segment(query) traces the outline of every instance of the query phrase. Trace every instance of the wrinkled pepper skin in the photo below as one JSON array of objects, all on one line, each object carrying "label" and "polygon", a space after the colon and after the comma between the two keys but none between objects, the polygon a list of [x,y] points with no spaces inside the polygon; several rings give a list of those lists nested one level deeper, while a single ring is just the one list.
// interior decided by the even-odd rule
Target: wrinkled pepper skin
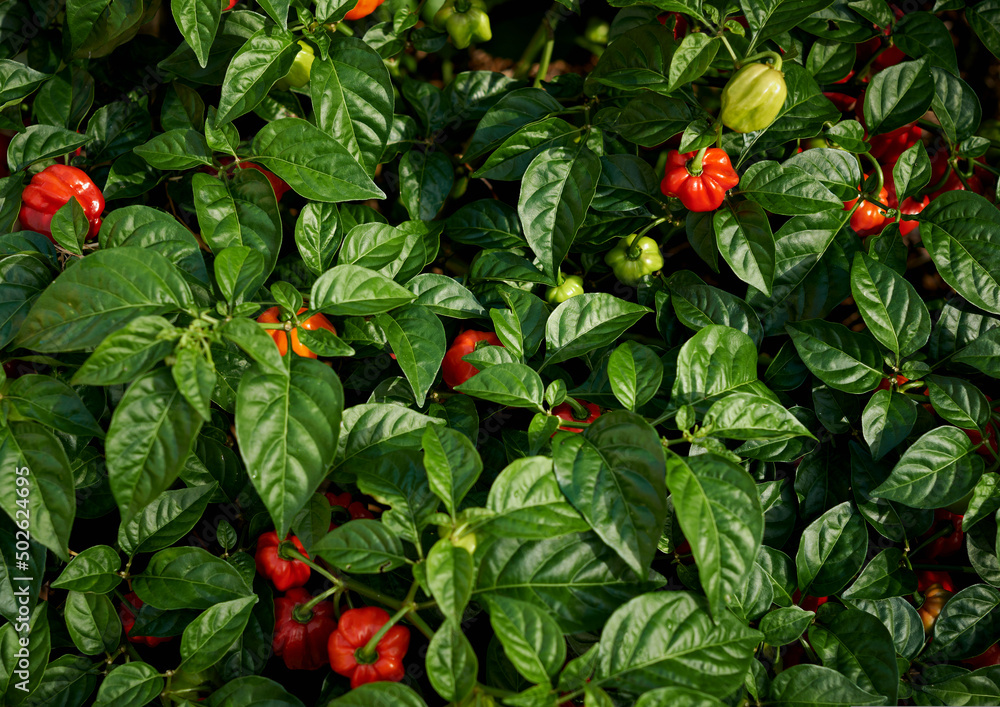
[{"label": "wrinkled pepper skin", "polygon": [[154,647],[163,643],[170,641],[172,637],[157,637],[134,635],[131,633],[136,621],[136,613],[145,603],[133,592],[129,592],[124,597],[125,601],[120,604],[119,609],[119,616],[128,639],[131,643],[146,645],[150,647]]},{"label": "wrinkled pepper skin", "polygon": [[488,345],[502,346],[501,342],[494,332],[468,330],[459,334],[445,354],[442,365],[442,372],[444,381],[450,388],[454,388],[470,379],[480,371],[471,364],[461,359],[475,350],[479,341],[485,341]]},{"label": "wrinkled pepper skin", "polygon": [[[552,409],[552,414],[567,422],[581,422],[590,423],[601,416],[601,409],[599,405],[582,400],[578,400],[578,403],[584,407],[588,412],[588,416],[584,419],[580,419],[575,416],[571,405],[567,402],[559,405]],[[576,433],[583,432],[582,428],[565,427],[560,426],[560,430]]]},{"label": "wrinkled pepper skin", "polygon": [[546,292],[546,300],[551,304],[557,305],[565,301],[570,298],[584,293],[583,281],[581,277],[575,275],[563,277],[560,272],[560,285],[548,288]]},{"label": "wrinkled pepper skin", "polygon": [[[336,335],[336,330],[326,317],[320,313],[316,313],[300,325],[311,332],[320,329],[326,329]],[[300,342],[298,336],[296,327],[290,331],[293,352],[302,357],[316,359],[318,355]],[[288,337],[284,331],[279,329],[271,329],[267,331],[274,340],[281,355],[286,356],[288,348]],[[278,307],[272,307],[267,310],[256,319],[260,323],[280,323]],[[306,312],[308,308],[302,307],[298,313]]]},{"label": "wrinkled pepper skin", "polygon": [[281,657],[288,668],[294,670],[315,670],[325,667],[328,661],[328,639],[337,626],[334,605],[328,601],[321,601],[313,607],[308,621],[304,623],[298,620],[293,613],[295,608],[311,601],[314,597],[304,588],[292,588],[282,597],[274,598],[275,621],[272,647],[276,656]]},{"label": "wrinkled pepper skin", "polygon": [[720,118],[725,126],[739,133],[746,133],[764,129],[771,125],[783,107],[787,94],[787,88],[783,73],[769,64],[753,63],[742,67],[731,78],[722,91]]},{"label": "wrinkled pepper skin", "polygon": [[666,196],[679,198],[684,206],[691,211],[698,212],[714,211],[722,205],[727,191],[738,185],[739,177],[731,165],[729,158],[724,150],[717,148],[710,148],[704,153],[700,173],[692,173],[692,165],[696,152],[680,153],[675,150],[669,151],[665,170],[665,174],[661,184],[661,191]]},{"label": "wrinkled pepper skin", "polygon": [[357,20],[366,17],[374,12],[385,0],[359,0],[355,7],[345,15],[345,20]]},{"label": "wrinkled pepper skin", "polygon": [[434,17],[433,23],[436,28],[448,33],[455,47],[459,49],[467,48],[472,42],[479,43],[489,41],[492,37],[492,33],[486,5],[482,0],[446,0]]},{"label": "wrinkled pepper skin", "polygon": [[54,214],[74,197],[79,201],[90,225],[87,235],[87,239],[96,237],[100,229],[102,221],[100,216],[105,206],[103,194],[86,173],[76,167],[54,164],[34,175],[22,194],[22,204],[19,214],[19,220],[24,228],[45,235],[54,241],[51,234],[51,221]]},{"label": "wrinkled pepper skin", "polygon": [[398,625],[394,626],[381,638],[375,650],[374,662],[368,663],[359,662],[359,653],[389,620],[391,616],[384,610],[377,607],[364,607],[344,612],[335,631],[331,634],[328,643],[329,660],[333,671],[350,679],[352,689],[368,683],[382,681],[399,682],[405,675],[404,658],[409,645],[410,635],[409,629]]},{"label": "wrinkled pepper skin", "polygon": [[660,248],[656,241],[646,236],[639,237],[638,234],[632,234],[621,239],[616,246],[605,255],[605,261],[612,269],[617,279],[624,284],[633,287],[637,286],[643,276],[652,274],[663,268],[664,261]]},{"label": "wrinkled pepper skin", "polygon": [[315,53],[311,45],[303,41],[299,41],[300,49],[294,60],[292,67],[286,75],[275,83],[275,87],[281,90],[286,90],[291,87],[300,88],[308,84]]},{"label": "wrinkled pepper skin", "polygon": [[[280,542],[275,531],[262,534],[258,540],[255,558],[256,567],[258,572],[269,579],[279,591],[286,592],[291,589],[303,586],[308,580],[311,574],[311,570],[309,566],[298,560],[286,560],[278,555]],[[300,554],[308,557],[303,545],[295,536],[289,537]]]}]

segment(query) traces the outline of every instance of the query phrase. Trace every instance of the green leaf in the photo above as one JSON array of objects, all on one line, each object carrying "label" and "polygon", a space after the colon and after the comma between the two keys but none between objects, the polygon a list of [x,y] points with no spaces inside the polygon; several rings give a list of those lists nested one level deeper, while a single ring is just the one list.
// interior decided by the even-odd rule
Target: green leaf
[{"label": "green leaf", "polygon": [[992,645],[1000,627],[1000,590],[984,584],[977,584],[961,590],[949,599],[942,610],[934,626],[933,639],[925,654],[929,658],[933,656],[950,661],[958,660],[979,655]]},{"label": "green leaf", "polygon": [[484,369],[465,382],[457,386],[454,390],[502,405],[517,407],[537,408],[541,412],[544,399],[544,385],[540,376],[528,366],[518,363],[502,363]]},{"label": "green leaf", "polygon": [[663,375],[663,365],[658,355],[650,348],[632,341],[626,341],[613,351],[608,362],[608,372],[614,394],[629,410],[634,411],[651,400],[658,392]]},{"label": "green leaf", "polygon": [[168,368],[160,368],[145,375],[130,386],[114,412],[107,436],[106,447],[111,488],[125,523],[144,507],[172,485],[180,472],[202,425],[202,419],[179,391]]},{"label": "green leaf", "polygon": [[215,123],[216,129],[251,111],[263,100],[274,83],[288,73],[300,49],[293,35],[285,29],[272,25],[263,27],[250,36],[232,58],[227,67]]},{"label": "green leaf", "polygon": [[366,707],[383,702],[394,707],[426,707],[424,700],[411,688],[403,684],[387,682],[376,682],[361,685],[349,691],[346,695],[337,698],[329,703],[329,707]]},{"label": "green leaf", "polygon": [[609,345],[647,313],[649,308],[625,301],[606,293],[587,293],[571,298],[560,304],[550,316],[546,324],[546,355],[545,364],[549,365],[580,356],[595,349]]},{"label": "green leaf", "polygon": [[884,698],[863,690],[842,674],[832,669],[817,665],[805,664],[791,667],[779,673],[772,683],[768,703],[786,705],[790,707],[835,707],[864,704],[882,704]]},{"label": "green leaf", "polygon": [[0,60],[0,110],[22,100],[36,90],[49,76],[31,68],[24,63],[5,58]]},{"label": "green leaf", "polygon": [[759,625],[759,630],[764,634],[766,643],[776,646],[783,646],[798,640],[815,618],[814,612],[803,610],[796,606],[776,609],[764,616]]},{"label": "green leaf", "polygon": [[557,478],[554,473],[553,460],[547,457],[533,456],[515,460],[503,470],[490,487],[487,507],[494,514],[487,523],[490,532],[501,537],[532,539],[541,539],[585,531],[591,528],[561,492]]},{"label": "green leaf", "polygon": [[803,595],[824,596],[837,593],[844,588],[861,568],[864,561],[868,545],[868,533],[864,518],[855,510],[850,502],[844,502],[832,508],[814,521],[803,532],[795,559],[798,573],[798,585]]},{"label": "green leaf", "polygon": [[145,662],[134,661],[114,668],[102,682],[98,690],[95,707],[140,707],[154,700],[164,689],[165,683],[158,670]]},{"label": "green leaf", "polygon": [[915,121],[925,113],[931,105],[935,90],[935,83],[926,57],[918,60],[904,62],[884,69],[876,74],[866,92],[864,110],[868,130],[871,135],[884,134]]},{"label": "green leaf", "polygon": [[217,487],[215,483],[181,489],[164,491],[130,521],[121,525],[118,532],[118,545],[132,557],[140,552],[154,552],[169,547],[188,534],[201,519]]},{"label": "green leaf", "polygon": [[550,612],[565,633],[600,630],[611,613],[634,596],[661,586],[665,580],[654,572],[635,575],[622,560],[593,533],[580,535],[567,535],[541,540],[526,540],[518,538],[499,539],[476,551],[480,556],[479,573],[474,597],[487,598],[500,595],[525,601]]},{"label": "green leaf", "polygon": [[573,147],[553,147],[540,152],[529,164],[523,176],[518,206],[518,212],[528,242],[541,264],[543,271],[554,285],[561,264],[569,251],[594,196],[601,171],[601,160],[587,146],[584,141]]},{"label": "green leaf", "polygon": [[455,517],[462,501],[476,482],[483,470],[483,463],[473,443],[463,433],[445,427],[429,426],[422,436],[422,445],[425,453],[424,461],[431,490],[440,498],[451,516]]},{"label": "green leaf", "polygon": [[908,436],[917,419],[917,405],[908,396],[887,390],[877,390],[866,406],[862,416],[862,431],[871,451],[873,460],[877,461],[901,444]]},{"label": "green leaf", "polygon": [[561,104],[547,92],[539,88],[520,88],[503,95],[486,113],[479,122],[463,157],[467,161],[475,160],[499,146],[501,142],[526,124],[544,118],[549,114],[561,110]]},{"label": "green leaf", "polygon": [[[931,104],[931,108],[938,119],[947,136],[955,143],[973,135],[980,124],[982,113],[980,102],[975,90],[964,81],[946,70],[933,66],[931,72],[934,83],[934,92]],[[947,44],[951,47],[950,37]]]},{"label": "green leaf", "polygon": [[244,374],[237,392],[236,415],[236,436],[253,483],[274,521],[279,536],[284,538],[295,517],[322,481],[333,462],[337,448],[344,398],[340,380],[331,369],[315,360],[292,357],[290,371],[282,375],[253,367]]},{"label": "green leaf", "polygon": [[744,333],[725,326],[711,325],[700,330],[683,345],[677,360],[677,372],[671,395],[675,408],[687,404],[695,405],[734,391],[752,392],[757,381],[757,350],[752,340]]},{"label": "green leaf", "polygon": [[958,501],[973,489],[983,473],[984,465],[982,457],[976,453],[971,441],[965,431],[949,426],[932,429],[907,448],[887,479],[871,493],[875,496],[897,501],[913,508],[939,508]]},{"label": "green leaf", "polygon": [[109,334],[139,316],[162,314],[174,312],[192,302],[191,291],[175,266],[163,256],[151,250],[136,248],[116,248],[92,253],[59,276],[35,302],[19,332],[17,342],[19,346],[42,352],[83,350],[97,346]]},{"label": "green leaf", "polygon": [[467,637],[458,625],[448,622],[437,630],[430,642],[427,653],[426,662],[428,677],[433,688],[447,702],[460,702],[470,694],[475,686],[479,668],[477,656]]},{"label": "green leaf", "polygon": [[256,134],[253,144],[253,161],[278,175],[304,198],[321,202],[337,202],[370,199],[384,199],[385,195],[371,180],[364,169],[343,145],[334,138],[300,118],[281,118],[270,122]]},{"label": "green leaf", "polygon": [[931,165],[926,148],[922,142],[918,142],[902,153],[893,167],[892,173],[897,195],[897,200],[907,198],[915,195],[930,182],[931,174]]},{"label": "green leaf", "polygon": [[1000,216],[995,207],[982,197],[967,191],[952,191],[937,197],[921,214],[920,236],[942,278],[972,304],[993,313],[1000,313],[1000,263],[996,255],[1000,250]]},{"label": "green leaf", "polygon": [[422,306],[440,316],[462,319],[485,317],[487,313],[474,294],[452,277],[434,273],[422,273],[409,281],[406,286],[415,297],[414,303]]},{"label": "green leaf", "polygon": [[671,93],[701,77],[709,68],[719,50],[721,42],[706,34],[698,33],[690,33],[684,37],[675,51],[671,59],[668,73],[669,80],[667,92]]},{"label": "green leaf", "polygon": [[121,639],[122,628],[121,621],[110,599],[100,594],[85,594],[70,590],[66,599],[64,615],[67,630],[75,646],[85,655],[97,655],[115,650]]},{"label": "green leaf", "polygon": [[385,312],[407,304],[414,299],[414,295],[405,288],[378,272],[356,265],[345,264],[336,266],[325,272],[313,284],[310,303],[313,308],[335,316],[368,316]]},{"label": "green leaf", "polygon": [[0,480],[10,492],[0,497],[0,504],[9,517],[24,531],[23,523],[26,514],[30,528],[30,536],[50,549],[66,562],[69,558],[68,543],[76,510],[73,472],[61,441],[47,429],[33,422],[10,422],[0,427]]},{"label": "green leaf", "polygon": [[554,468],[560,487],[567,498],[603,540],[639,575],[646,574],[655,553],[666,512],[666,493],[662,448],[653,428],[639,416],[631,412],[615,411],[601,416],[589,425],[582,434],[568,433],[558,434],[553,445]]},{"label": "green leaf", "polygon": [[87,135],[82,135],[76,131],[50,125],[32,125],[12,138],[8,147],[7,160],[11,172],[19,172],[33,163],[69,154],[78,148],[91,142],[92,138]]},{"label": "green leaf", "polygon": [[702,427],[710,434],[717,437],[742,440],[765,439],[779,440],[800,436],[809,437],[815,439],[811,432],[787,409],[769,398],[754,394],[737,392],[727,395],[714,403],[705,415]]},{"label": "green leaf", "polygon": [[532,604],[501,596],[491,597],[487,603],[491,624],[504,649],[504,653],[521,674],[530,681],[541,684],[547,684],[559,673],[566,661],[566,644],[559,626],[548,613]]},{"label": "green leaf", "polygon": [[756,487],[748,474],[730,461],[711,453],[683,459],[668,451],[667,480],[675,510],[675,517],[691,546],[699,572],[699,579],[710,604],[713,616],[720,617],[728,597],[733,595],[743,587],[760,548],[764,527],[764,516]]},{"label": "green leaf", "polygon": [[75,556],[52,584],[53,588],[64,589],[80,593],[86,592],[100,594],[105,594],[114,590],[121,583],[121,577],[118,573],[121,569],[121,560],[117,551],[106,545],[93,545]]},{"label": "green leaf", "polygon": [[447,154],[439,150],[423,152],[418,150],[411,149],[402,156],[399,167],[400,185],[400,200],[412,219],[432,221],[442,208],[454,185],[454,169],[451,160]]},{"label": "green leaf", "polygon": [[257,595],[251,595],[213,605],[206,610],[185,628],[181,639],[180,652],[182,659],[182,668],[194,672],[205,670],[218,662],[237,638],[242,634],[250,618],[251,610],[258,600]]},{"label": "green leaf", "polygon": [[667,285],[670,291],[670,301],[675,313],[682,324],[696,331],[709,325],[716,324],[733,328],[748,334],[755,343],[759,343],[763,338],[763,331],[756,314],[744,300],[721,289],[705,284],[700,277],[687,270],[682,270],[673,273],[667,280]]},{"label": "green leaf", "polygon": [[772,213],[790,216],[812,214],[825,210],[843,209],[843,201],[831,192],[822,182],[807,171],[791,166],[769,161],[763,161],[755,164],[746,170],[740,181],[739,190]]},{"label": "green leaf", "polygon": [[752,52],[753,48],[761,44],[766,40],[777,36],[791,29],[814,13],[825,8],[831,3],[827,0],[794,0],[790,1],[770,0],[763,2],[750,2],[745,0],[739,4],[747,19],[753,34],[753,41],[747,51]]},{"label": "green leaf", "polygon": [[227,562],[200,548],[179,546],[165,549],[155,554],[143,572],[132,577],[133,589],[143,602],[164,610],[189,609],[208,609],[215,605],[251,596],[251,590],[237,569]]},{"label": "green leaf", "polygon": [[860,252],[855,254],[851,272],[852,293],[868,328],[879,342],[900,356],[905,357],[914,353],[926,344],[931,330],[930,316],[926,306],[914,287],[903,277],[887,266]]},{"label": "green leaf", "polygon": [[1000,3],[995,0],[985,0],[965,9],[965,16],[975,33],[994,56],[1000,57]]},{"label": "green leaf", "polygon": [[763,638],[759,632],[749,628],[729,613],[721,613],[713,618],[706,610],[705,600],[691,593],[676,591],[645,594],[620,607],[608,620],[600,639],[595,675],[591,683],[604,687],[613,687],[636,694],[666,686],[686,687],[708,695],[722,697],[734,692],[742,683],[751,663],[753,647]]},{"label": "green leaf", "polygon": [[10,405],[22,419],[34,420],[61,432],[73,435],[104,437],[104,432],[84,403],[77,391],[58,379],[47,375],[29,374],[13,379],[3,398],[5,406]]},{"label": "green leaf", "polygon": [[862,393],[874,389],[882,379],[882,357],[876,343],[863,334],[854,332],[842,325],[821,320],[809,320],[785,324],[786,328],[803,362],[819,379],[832,388],[849,393]]},{"label": "green leaf", "polygon": [[455,625],[460,625],[463,613],[470,600],[474,584],[475,568],[472,555],[466,548],[453,545],[450,538],[445,537],[433,545],[426,558],[426,572],[428,588],[446,619]]},{"label": "green leaf", "polygon": [[929,12],[916,11],[906,13],[893,29],[892,33],[893,43],[908,56],[915,58],[927,57],[931,66],[944,69],[957,76],[959,72],[956,51],[949,31],[942,20]]},{"label": "green leaf", "polygon": [[312,550],[335,566],[345,571],[360,574],[371,574],[387,572],[409,562],[405,555],[401,540],[378,521],[366,519],[355,519],[335,529],[315,543]]},{"label": "green leaf", "polygon": [[435,381],[447,348],[447,340],[443,325],[438,317],[426,308],[419,305],[406,305],[389,314],[378,314],[375,319],[386,335],[398,362],[411,385],[418,408],[423,406],[428,392]]},{"label": "green leaf", "polygon": [[713,224],[719,251],[738,277],[766,294],[770,294],[775,270],[775,243],[767,216],[762,207],[754,202],[744,201],[734,207],[729,205],[715,212]]},{"label": "green leaf", "polygon": [[902,565],[903,553],[899,548],[888,548],[877,555],[871,560],[851,586],[842,593],[842,598],[852,600],[865,599],[874,600],[913,594],[917,588],[916,574]]}]

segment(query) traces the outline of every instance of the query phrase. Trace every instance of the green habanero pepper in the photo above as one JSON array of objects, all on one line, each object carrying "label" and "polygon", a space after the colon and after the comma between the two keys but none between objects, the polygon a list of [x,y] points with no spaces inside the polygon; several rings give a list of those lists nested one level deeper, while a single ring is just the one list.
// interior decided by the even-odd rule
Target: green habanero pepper
[{"label": "green habanero pepper", "polygon": [[722,92],[720,117],[724,125],[739,133],[746,133],[764,129],[771,125],[781,110],[786,99],[787,89],[784,75],[780,70],[780,60],[776,60],[774,65],[759,63],[748,64],[739,69],[729,80]]},{"label": "green habanero pepper", "polygon": [[559,304],[570,298],[584,293],[583,281],[581,277],[574,275],[564,277],[560,271],[558,280],[559,284],[555,287],[549,287],[546,292],[546,300],[551,304]]},{"label": "green habanero pepper", "polygon": [[622,238],[616,246],[605,255],[605,261],[612,269],[618,280],[624,284],[631,286],[636,286],[642,277],[653,273],[661,269],[665,263],[658,244],[651,238],[632,234]]},{"label": "green habanero pepper", "polygon": [[286,90],[293,87],[300,88],[304,86],[308,83],[310,76],[312,64],[314,60],[314,50],[312,46],[300,40],[298,43],[302,48],[295,57],[292,67],[286,75],[275,83],[275,87],[280,90]]},{"label": "green habanero pepper", "polygon": [[492,39],[492,34],[486,4],[481,0],[446,0],[434,17],[433,24],[437,29],[447,31],[452,40],[455,47],[459,49],[467,48],[472,42],[484,42]]}]

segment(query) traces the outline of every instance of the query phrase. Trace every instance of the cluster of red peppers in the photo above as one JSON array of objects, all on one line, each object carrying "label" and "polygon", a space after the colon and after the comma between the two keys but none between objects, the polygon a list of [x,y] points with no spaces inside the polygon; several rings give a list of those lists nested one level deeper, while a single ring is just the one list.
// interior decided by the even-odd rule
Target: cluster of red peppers
[{"label": "cluster of red peppers", "polygon": [[[288,335],[283,329],[268,329],[268,333],[274,340],[281,355],[285,356],[288,352],[288,341],[290,337],[292,351],[299,356],[316,359],[319,355],[300,342],[297,327],[292,327]],[[324,329],[336,335],[337,331],[331,322],[322,313],[317,313],[300,323],[302,327],[309,331]],[[257,321],[262,324],[282,324],[279,307],[275,306],[268,309],[258,316]],[[297,315],[307,311],[307,307],[303,307],[298,310]]]},{"label": "cluster of red peppers", "polygon": [[[304,587],[311,575],[311,566],[298,559],[287,559],[279,553],[280,545],[276,532],[272,531],[262,535],[258,540],[255,562],[259,573],[270,580],[284,595],[275,599],[275,620],[272,648],[288,668],[296,670],[317,670],[328,664],[337,673],[350,679],[352,688],[374,681],[399,681],[406,675],[403,661],[409,645],[409,629],[395,624],[387,612],[377,607],[352,608],[339,615],[335,604],[321,596],[315,597]],[[343,509],[354,519],[375,517],[361,501],[354,501],[350,493],[335,494],[329,491],[326,496],[332,507]],[[297,537],[288,536],[296,551],[308,561],[309,557]]]}]

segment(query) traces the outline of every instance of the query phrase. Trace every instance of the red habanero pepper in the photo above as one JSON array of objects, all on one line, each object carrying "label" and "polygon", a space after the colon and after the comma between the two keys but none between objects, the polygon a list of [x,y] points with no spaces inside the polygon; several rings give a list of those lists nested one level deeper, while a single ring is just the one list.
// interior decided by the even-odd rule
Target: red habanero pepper
[{"label": "red habanero pepper", "polygon": [[886,133],[869,137],[871,145],[870,155],[885,167],[890,167],[896,163],[901,154],[921,140],[922,129],[913,123]]},{"label": "red habanero pepper", "polygon": [[668,154],[664,177],[661,183],[661,190],[665,196],[679,198],[684,206],[691,211],[700,212],[714,211],[720,207],[724,200],[726,191],[737,186],[739,182],[739,177],[731,165],[729,158],[724,150],[717,148],[710,148],[705,151],[700,166],[696,164],[696,152],[682,153],[672,149]]},{"label": "red habanero pepper", "polygon": [[944,571],[921,570],[916,573],[918,581],[918,591],[925,594],[930,586],[936,584],[940,586],[946,591],[954,593],[955,587],[949,572]]},{"label": "red habanero pepper", "polygon": [[359,0],[353,9],[348,12],[345,16],[344,20],[355,20],[363,18],[373,13],[385,0]]},{"label": "red habanero pepper", "polygon": [[328,647],[330,664],[334,672],[351,679],[352,689],[371,682],[386,681],[397,682],[403,679],[405,672],[403,661],[409,645],[410,633],[408,628],[397,625],[391,626],[378,642],[372,656],[363,655],[367,643],[391,620],[389,614],[379,607],[364,607],[344,612],[335,631],[329,636]]},{"label": "red habanero pepper", "polygon": [[134,592],[129,592],[124,597],[125,601],[120,604],[118,613],[127,637],[131,643],[148,645],[150,647],[154,647],[163,643],[170,641],[172,637],[156,637],[136,635],[130,634],[136,622],[136,615],[144,603]]},{"label": "red habanero pepper", "polygon": [[228,4],[226,4],[226,0],[222,0],[223,2],[223,6],[222,10],[223,12],[231,10],[234,8],[238,1],[239,0],[228,0]]},{"label": "red habanero pepper", "polygon": [[[850,224],[853,230],[861,237],[869,236],[881,232],[886,220],[886,214],[880,207],[866,199],[862,204],[852,215],[850,219]],[[882,203],[888,203],[888,190],[883,186],[878,195],[878,201]],[[858,199],[858,197],[844,204],[844,211],[853,208]]]},{"label": "red habanero pepper", "polygon": [[[275,530],[262,534],[258,540],[255,561],[257,571],[272,581],[277,590],[284,592],[293,588],[303,586],[309,579],[311,570],[309,566],[298,560],[286,560],[279,555],[279,547],[280,543]],[[295,547],[302,555],[309,557],[302,544],[297,537],[289,536]]]},{"label": "red habanero pepper", "polygon": [[838,110],[842,113],[850,112],[855,109],[858,101],[857,97],[842,93],[836,92],[824,92],[824,96],[833,103]]},{"label": "red habanero pepper", "polygon": [[935,514],[935,524],[928,534],[933,534],[939,530],[941,526],[951,524],[952,528],[951,532],[932,541],[924,550],[924,558],[928,559],[945,558],[954,554],[961,549],[964,537],[962,526],[963,516],[943,509],[936,509]]},{"label": "red habanero pepper", "polygon": [[[915,215],[921,213],[930,203],[930,197],[924,196],[922,200],[918,202],[914,197],[907,197],[899,208],[902,214],[907,215]],[[901,235],[905,236],[919,227],[919,222],[911,220],[901,220],[899,223],[899,228]]]},{"label": "red habanero pepper", "polygon": [[793,593],[792,598],[793,602],[801,608],[805,610],[816,612],[820,606],[828,602],[829,596],[817,597],[809,595],[802,596],[801,591],[797,589]]},{"label": "red habanero pepper", "polygon": [[304,588],[293,588],[282,597],[274,598],[275,620],[272,646],[276,656],[281,657],[289,669],[298,670],[316,670],[325,666],[328,660],[327,648],[329,637],[337,627],[334,605],[328,601],[322,601],[313,606],[308,616],[300,617],[296,615],[296,609],[312,600],[312,595]]},{"label": "red habanero pepper", "polygon": [[24,228],[43,234],[53,240],[51,234],[51,219],[57,211],[75,197],[83,208],[90,226],[86,238],[94,238],[101,228],[101,215],[105,206],[103,194],[86,173],[76,167],[54,164],[34,175],[22,194],[22,204],[19,214],[19,220]]},{"label": "red habanero pepper", "polygon": [[[375,517],[369,509],[362,503],[358,501],[353,501],[353,497],[348,491],[338,495],[331,492],[326,492],[325,496],[332,507],[337,507],[345,509],[351,520],[362,519],[374,519]],[[335,522],[331,522],[330,531],[340,526]]]},{"label": "red habanero pepper", "polygon": [[[578,403],[586,410],[588,414],[586,418],[582,419],[576,416],[570,403],[565,402],[552,409],[552,414],[566,421],[571,422],[575,421],[588,423],[592,422],[601,416],[601,408],[597,405],[580,399]],[[582,428],[564,427],[559,427],[560,430],[577,433],[582,432]]]},{"label": "red habanero pepper", "polygon": [[[314,331],[320,329],[326,329],[336,335],[336,329],[322,313],[316,313],[300,324],[305,330]],[[299,341],[297,327],[291,330],[291,342],[293,352],[302,357],[316,359],[318,355]],[[286,356],[288,348],[288,337],[283,329],[271,329],[267,331],[274,340],[281,355]],[[279,307],[273,307],[266,310],[257,318],[258,322],[271,324],[280,323],[279,316]],[[307,307],[302,307],[297,314],[307,311]]]},{"label": "red habanero pepper", "polygon": [[442,373],[444,381],[450,388],[454,388],[470,379],[480,371],[471,364],[462,360],[462,358],[475,350],[481,340],[490,345],[499,346],[503,345],[494,332],[468,330],[460,333],[454,340],[444,357],[442,365]]}]

